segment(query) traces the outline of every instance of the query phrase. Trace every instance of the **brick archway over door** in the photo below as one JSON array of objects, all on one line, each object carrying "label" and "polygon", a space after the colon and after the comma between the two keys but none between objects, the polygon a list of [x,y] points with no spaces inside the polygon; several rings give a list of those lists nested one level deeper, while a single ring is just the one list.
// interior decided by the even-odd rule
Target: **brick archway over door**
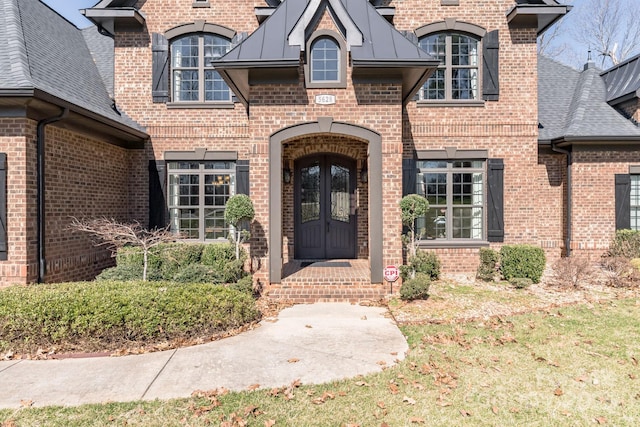
[{"label": "brick archway over door", "polygon": [[320,133],[354,137],[368,142],[369,157],[368,161],[369,175],[369,232],[370,250],[369,254],[371,277],[371,283],[382,283],[383,257],[382,249],[383,245],[382,230],[380,226],[382,222],[382,138],[378,133],[360,126],[339,122],[334,122],[332,118],[320,117],[317,122],[309,122],[287,127],[271,135],[269,143],[269,251],[269,283],[280,283],[282,274],[282,145],[285,141],[304,136]]}]

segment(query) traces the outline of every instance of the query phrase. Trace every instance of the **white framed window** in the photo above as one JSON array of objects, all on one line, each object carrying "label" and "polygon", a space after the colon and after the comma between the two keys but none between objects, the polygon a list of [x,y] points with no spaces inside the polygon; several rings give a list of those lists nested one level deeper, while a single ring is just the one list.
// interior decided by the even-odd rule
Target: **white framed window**
[{"label": "white framed window", "polygon": [[177,102],[231,102],[232,98],[231,90],[211,64],[212,61],[221,57],[231,49],[231,40],[218,35],[206,34],[190,34],[173,39],[170,46],[171,56],[171,75],[172,101]]},{"label": "white framed window", "polygon": [[235,194],[236,182],[236,163],[229,161],[169,161],[167,165],[168,184],[167,188],[171,230],[179,233],[186,239],[202,241],[220,240],[227,239],[231,230],[229,225],[224,221],[224,211],[228,199]]},{"label": "white framed window", "polygon": [[416,193],[426,197],[429,203],[429,209],[425,217],[417,220],[417,227],[422,239],[433,240],[486,240],[486,227],[486,165],[484,160],[417,160],[417,169]]},{"label": "white framed window", "polygon": [[633,230],[640,230],[640,175],[635,174],[631,174],[630,177],[630,228]]},{"label": "white framed window", "polygon": [[336,82],[340,81],[340,71],[341,67],[340,60],[340,49],[338,43],[330,37],[325,36],[317,38],[312,44],[310,53],[311,59],[311,82]]}]

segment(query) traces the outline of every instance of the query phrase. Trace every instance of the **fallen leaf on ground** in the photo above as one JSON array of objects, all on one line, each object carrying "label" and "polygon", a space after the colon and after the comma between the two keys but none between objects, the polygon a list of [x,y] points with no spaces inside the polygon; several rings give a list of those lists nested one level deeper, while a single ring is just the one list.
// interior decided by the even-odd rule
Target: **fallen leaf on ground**
[{"label": "fallen leaf on ground", "polygon": [[562,396],[564,393],[560,387],[559,387],[554,391],[554,395],[558,396]]},{"label": "fallen leaf on ground", "polygon": [[250,391],[252,391],[258,389],[260,386],[260,384],[253,384],[248,387],[249,392]]},{"label": "fallen leaf on ground", "polygon": [[268,420],[264,422],[264,426],[267,427],[273,427],[276,423],[276,421],[274,420]]},{"label": "fallen leaf on ground", "polygon": [[407,396],[404,396],[402,401],[410,405],[415,405],[416,403],[415,399],[413,399]]},{"label": "fallen leaf on ground", "polygon": [[425,422],[426,421],[422,418],[418,417],[411,417],[410,420],[411,423],[416,424],[424,424]]},{"label": "fallen leaf on ground", "polygon": [[469,417],[472,415],[470,412],[463,409],[462,409],[459,411],[462,416]]},{"label": "fallen leaf on ground", "polygon": [[287,360],[290,363],[296,363],[300,361],[300,359],[296,358],[291,358]]},{"label": "fallen leaf on ground", "polygon": [[34,401],[32,400],[20,400],[20,406],[24,408],[29,407],[31,407],[34,403]]},{"label": "fallen leaf on ground", "polygon": [[495,406],[492,407],[492,412],[497,415],[499,413],[499,409]]},{"label": "fallen leaf on ground", "polygon": [[602,425],[607,423],[607,419],[605,417],[599,416],[600,417],[596,417],[595,420],[598,423],[596,424]]}]

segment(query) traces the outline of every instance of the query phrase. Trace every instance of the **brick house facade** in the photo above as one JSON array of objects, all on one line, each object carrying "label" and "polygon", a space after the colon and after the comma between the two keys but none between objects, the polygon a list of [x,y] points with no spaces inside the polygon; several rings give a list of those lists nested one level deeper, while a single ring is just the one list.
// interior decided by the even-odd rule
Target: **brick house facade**
[{"label": "brick house facade", "polygon": [[[7,205],[7,261],[0,261],[2,283],[69,280],[91,277],[112,261],[84,237],[67,232],[68,217],[104,215],[177,229],[198,241],[222,240],[228,229],[219,220],[226,198],[235,193],[249,193],[256,210],[249,249],[255,280],[276,295],[294,296],[296,287],[331,286],[333,294],[356,286],[367,298],[384,294],[383,266],[403,263],[399,201],[405,193],[424,193],[432,207],[419,226],[424,232],[421,247],[437,252],[446,273],[475,272],[479,248],[526,242],[543,247],[551,261],[572,250],[603,253],[616,227],[615,175],[627,174],[639,160],[638,96],[620,95],[618,104],[606,106],[628,124],[616,134],[584,135],[541,121],[539,110],[554,111],[538,94],[543,88],[536,46],[537,35],[570,9],[556,2],[437,0],[379,1],[355,0],[239,0],[232,3],[216,0],[102,1],[83,12],[111,42],[104,47],[95,28],[80,31],[87,45],[77,55],[92,59],[97,69],[82,61],[83,74],[75,79],[101,88],[100,93],[73,99],[73,88],[45,98],[49,82],[27,81],[42,108],[6,103],[11,114],[0,114],[0,152],[6,153]],[[359,259],[367,268],[366,281],[337,277],[334,282],[291,283],[284,273],[291,262]],[[37,124],[44,132],[45,202],[37,202]],[[1,0],[6,12],[22,7],[36,20],[54,13],[36,0],[19,1]],[[579,80],[574,71],[546,69],[574,82],[562,95],[573,100]],[[60,36],[78,32],[60,18],[50,15]],[[38,206],[44,206],[44,227],[38,227]],[[565,116],[573,116],[576,103],[567,102]],[[71,70],[60,79],[66,84],[75,73]],[[598,77],[607,91],[606,77]]]}]

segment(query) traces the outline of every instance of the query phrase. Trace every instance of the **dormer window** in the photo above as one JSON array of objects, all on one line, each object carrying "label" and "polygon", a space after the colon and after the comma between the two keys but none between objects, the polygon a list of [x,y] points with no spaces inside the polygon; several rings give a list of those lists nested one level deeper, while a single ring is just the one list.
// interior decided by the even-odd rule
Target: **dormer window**
[{"label": "dormer window", "polygon": [[308,55],[305,67],[305,80],[308,88],[342,88],[346,87],[346,47],[343,39],[337,34],[331,31],[323,30],[315,32],[307,42],[307,49]]},{"label": "dormer window", "polygon": [[215,34],[190,34],[171,41],[172,101],[177,102],[231,102],[231,91],[218,72],[214,70],[211,62],[227,53],[231,47],[231,41]]},{"label": "dormer window", "polygon": [[312,82],[339,82],[340,65],[339,54],[340,50],[338,45],[332,38],[326,37],[321,37],[314,41],[311,48],[311,78]]}]

